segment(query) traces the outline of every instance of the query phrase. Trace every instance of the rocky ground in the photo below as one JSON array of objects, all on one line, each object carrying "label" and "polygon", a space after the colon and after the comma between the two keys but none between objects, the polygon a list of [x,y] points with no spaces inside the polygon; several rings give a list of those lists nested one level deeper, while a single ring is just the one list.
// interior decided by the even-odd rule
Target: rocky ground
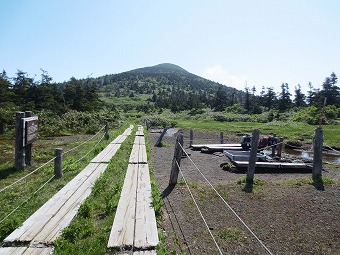
[{"label": "rocky ground", "polygon": [[[255,173],[255,177],[261,181],[254,185],[251,192],[245,192],[245,183],[237,184],[238,179],[245,176],[245,172],[235,172],[223,170],[220,165],[229,161],[221,153],[207,154],[186,149],[191,158],[183,158],[181,162],[181,168],[184,177],[179,177],[177,185],[173,188],[168,186],[176,136],[170,135],[163,138],[164,147],[153,147],[160,134],[156,133],[149,133],[149,138],[154,176],[163,194],[165,205],[163,209],[163,219],[160,227],[167,237],[167,245],[178,254],[220,254],[218,249],[224,254],[340,254],[340,169],[326,168],[323,172],[323,177],[330,177],[336,184],[325,184],[323,191],[301,180],[311,177],[311,173]],[[219,143],[219,132],[194,132],[195,143]],[[185,183],[184,179],[189,183],[190,190],[206,222],[207,228],[195,204]],[[238,142],[239,138],[235,136],[225,136],[225,143]],[[188,147],[189,133],[184,131],[184,147]],[[218,196],[214,189],[223,197],[224,201]]]}]

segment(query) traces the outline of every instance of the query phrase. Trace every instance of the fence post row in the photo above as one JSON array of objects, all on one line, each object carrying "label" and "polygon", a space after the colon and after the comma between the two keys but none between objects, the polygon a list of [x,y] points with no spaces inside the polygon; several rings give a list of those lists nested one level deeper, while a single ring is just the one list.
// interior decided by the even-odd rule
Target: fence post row
[{"label": "fence post row", "polygon": [[174,185],[177,183],[179,170],[180,163],[183,151],[182,149],[183,145],[183,134],[181,133],[179,133],[176,140],[174,156],[172,163],[172,167],[170,176],[169,185]]},{"label": "fence post row", "polygon": [[57,178],[61,178],[63,174],[62,171],[62,150],[64,149],[60,148],[56,148],[55,151],[54,168],[54,173]]},{"label": "fence post row", "polygon": [[323,130],[321,127],[317,127],[315,131],[315,135],[313,143],[313,148],[314,152],[313,157],[313,168],[312,177],[314,178],[323,176],[322,175],[322,160],[323,140]]}]

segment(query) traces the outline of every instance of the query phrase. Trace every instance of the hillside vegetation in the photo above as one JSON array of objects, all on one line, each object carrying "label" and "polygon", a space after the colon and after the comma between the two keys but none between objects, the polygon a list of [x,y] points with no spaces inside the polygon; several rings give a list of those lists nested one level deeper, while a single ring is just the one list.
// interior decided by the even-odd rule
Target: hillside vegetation
[{"label": "hillside vegetation", "polygon": [[90,133],[107,120],[113,127],[126,119],[139,119],[148,115],[152,116],[162,114],[174,124],[168,111],[192,120],[210,120],[224,122],[259,122],[263,123],[275,121],[295,121],[315,125],[321,121],[324,124],[339,124],[340,110],[340,91],[337,85],[337,76],[333,73],[325,79],[321,89],[315,89],[309,84],[310,89],[306,95],[302,93],[300,85],[295,86],[294,94],[291,95],[288,83],[281,84],[281,93],[275,93],[272,87],[263,87],[258,96],[255,87],[247,87],[242,91],[216,83],[193,74],[178,66],[166,63],[154,66],[141,68],[117,74],[106,75],[96,78],[76,79],[72,77],[69,81],[62,83],[55,83],[46,71],[42,70],[41,79],[37,81],[19,69],[15,77],[9,78],[4,70],[0,76],[0,134],[13,130],[15,112],[30,110],[38,114],[41,124],[41,134],[48,135],[64,134],[78,132]]}]

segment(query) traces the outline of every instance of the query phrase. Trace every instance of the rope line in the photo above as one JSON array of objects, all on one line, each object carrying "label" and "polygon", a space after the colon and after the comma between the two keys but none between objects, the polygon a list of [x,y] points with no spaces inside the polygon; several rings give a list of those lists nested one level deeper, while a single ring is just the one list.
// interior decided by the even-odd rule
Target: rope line
[{"label": "rope line", "polygon": [[268,253],[269,254],[273,255],[271,252],[256,235],[247,225],[241,218],[232,208],[219,193],[214,187],[211,183],[201,171],[194,162],[184,149],[182,145],[179,142],[179,144],[183,151],[195,167],[215,192],[222,200],[225,204],[234,214],[247,229],[255,238]]},{"label": "rope line", "polygon": [[14,213],[23,205],[29,201],[31,199],[32,199],[35,194],[36,194],[45,186],[56,176],[54,175],[50,178],[41,186],[28,198],[20,204],[15,208],[6,216],[0,221],[0,225],[3,222]]},{"label": "rope line", "polygon": [[75,147],[64,152],[63,151],[63,155],[64,155],[78,148],[91,140],[99,134],[105,127],[104,125],[98,132],[87,140],[83,142],[77,146],[75,146]]},{"label": "rope line", "polygon": [[20,182],[31,175],[36,172],[43,167],[51,163],[56,157],[53,158],[39,167],[35,169],[35,170],[24,176],[19,179],[13,183],[4,188],[0,190],[0,193],[6,190],[11,187]]},{"label": "rope line", "polygon": [[335,152],[340,154],[340,151],[337,150],[325,144],[325,148],[326,147]]},{"label": "rope line", "polygon": [[212,233],[201,211],[191,191],[187,182],[179,165],[176,159],[176,163],[180,171],[182,177],[184,181],[192,199],[203,221],[206,227],[214,242],[220,254],[224,255],[223,254]]},{"label": "rope line", "polygon": [[69,166],[71,166],[79,162],[90,153],[94,150],[99,143],[104,139],[105,135],[106,134],[104,134],[99,141],[95,144],[91,150],[90,150],[84,155],[79,159],[76,161],[70,164]]}]

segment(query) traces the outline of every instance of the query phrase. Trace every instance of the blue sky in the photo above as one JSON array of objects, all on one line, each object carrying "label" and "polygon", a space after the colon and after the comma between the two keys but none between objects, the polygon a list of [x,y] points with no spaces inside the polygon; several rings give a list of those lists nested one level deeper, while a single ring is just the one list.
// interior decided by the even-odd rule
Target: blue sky
[{"label": "blue sky", "polygon": [[39,80],[41,73],[40,68],[45,69],[56,82],[68,81],[72,76],[77,78],[96,77],[103,75],[124,72],[132,69],[164,63],[172,63],[180,66],[192,73],[243,90],[246,84],[250,87],[255,86],[258,94],[262,86],[275,88],[279,92],[282,82],[288,82],[291,94],[297,84],[301,84],[303,90],[307,92],[307,83],[311,81],[315,88],[320,88],[323,80],[334,71],[340,77],[340,1],[336,0],[231,0],[187,0],[183,1],[175,0],[97,0],[0,0],[0,70],[4,69],[11,78],[20,69]]}]

